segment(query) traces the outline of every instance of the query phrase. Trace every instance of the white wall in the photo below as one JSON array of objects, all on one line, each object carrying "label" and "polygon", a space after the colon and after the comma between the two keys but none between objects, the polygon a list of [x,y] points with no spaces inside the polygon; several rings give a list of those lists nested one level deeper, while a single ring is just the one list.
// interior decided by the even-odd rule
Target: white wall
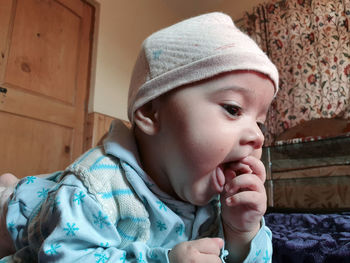
[{"label": "white wall", "polygon": [[230,14],[234,20],[241,17],[245,11],[249,11],[252,7],[263,0],[246,0],[242,1],[224,0],[94,0],[100,4],[97,18],[95,46],[92,79],[89,104],[89,112],[96,112],[123,119],[127,119],[127,95],[130,77],[135,60],[142,42],[149,34],[159,29],[191,16],[210,11],[220,11]]}]

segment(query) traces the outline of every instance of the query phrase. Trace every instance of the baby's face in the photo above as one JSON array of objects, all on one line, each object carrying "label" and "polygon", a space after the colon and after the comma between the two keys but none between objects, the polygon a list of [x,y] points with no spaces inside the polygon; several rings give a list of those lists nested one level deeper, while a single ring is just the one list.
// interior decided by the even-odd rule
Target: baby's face
[{"label": "baby's face", "polygon": [[224,74],[202,82],[184,88],[180,88],[163,97],[160,101],[159,119],[160,123],[159,137],[161,150],[159,158],[162,164],[162,170],[169,189],[162,189],[171,192],[175,192],[178,198],[196,205],[204,205],[222,191],[222,179],[218,175],[226,165],[232,162],[238,162],[245,157],[251,155],[260,158],[264,137],[259,126],[264,123],[269,106],[273,98],[274,90],[272,82],[265,76],[259,73],[244,71],[237,71]]}]

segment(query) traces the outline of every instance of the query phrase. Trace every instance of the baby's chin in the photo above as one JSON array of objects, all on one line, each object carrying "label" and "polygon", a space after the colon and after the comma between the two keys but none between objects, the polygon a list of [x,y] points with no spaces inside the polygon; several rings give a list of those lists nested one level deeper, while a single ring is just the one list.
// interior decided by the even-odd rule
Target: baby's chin
[{"label": "baby's chin", "polygon": [[208,191],[197,191],[194,189],[193,189],[186,193],[183,193],[183,196],[180,200],[191,204],[197,206],[204,206],[208,204],[211,200],[214,200],[217,195],[213,194],[208,194]]},{"label": "baby's chin", "polygon": [[218,199],[219,195],[223,192],[225,181],[224,171],[222,166],[218,166],[214,171],[206,175],[208,179],[204,181],[198,182],[198,184],[191,187],[193,188],[185,188],[182,193],[178,193],[178,197],[183,201],[190,203],[197,206],[203,206],[209,204],[213,200]]},{"label": "baby's chin", "polygon": [[[206,191],[200,196],[195,197],[193,196],[189,198],[188,198],[187,202],[197,206],[204,206],[208,204],[214,200],[218,200],[222,191],[213,191],[213,189],[209,189],[211,190]],[[209,193],[210,192],[212,193]]]},{"label": "baby's chin", "polygon": [[211,201],[216,200],[219,198],[219,195],[215,195],[211,197],[212,198],[206,199],[197,200],[190,202],[190,203],[196,206],[204,206],[208,205]]}]

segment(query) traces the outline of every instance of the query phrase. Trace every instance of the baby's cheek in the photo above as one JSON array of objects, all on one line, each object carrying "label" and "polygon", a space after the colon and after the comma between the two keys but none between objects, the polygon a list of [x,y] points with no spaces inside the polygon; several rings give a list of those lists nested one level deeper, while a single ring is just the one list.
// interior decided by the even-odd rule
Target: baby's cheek
[{"label": "baby's cheek", "polygon": [[252,156],[258,158],[256,159],[260,159],[262,155],[262,148],[260,148],[255,150],[254,150],[252,154]]}]

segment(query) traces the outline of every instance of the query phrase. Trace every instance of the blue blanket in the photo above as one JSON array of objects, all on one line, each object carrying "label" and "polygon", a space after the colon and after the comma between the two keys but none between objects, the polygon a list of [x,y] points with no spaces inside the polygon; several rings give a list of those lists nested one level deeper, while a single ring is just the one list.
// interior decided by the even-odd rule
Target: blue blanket
[{"label": "blue blanket", "polygon": [[274,251],[273,258],[274,263],[334,263],[350,262],[350,213],[324,214],[293,213],[289,214],[285,213],[269,213],[265,215],[266,224],[271,230],[273,234],[273,247]]}]

